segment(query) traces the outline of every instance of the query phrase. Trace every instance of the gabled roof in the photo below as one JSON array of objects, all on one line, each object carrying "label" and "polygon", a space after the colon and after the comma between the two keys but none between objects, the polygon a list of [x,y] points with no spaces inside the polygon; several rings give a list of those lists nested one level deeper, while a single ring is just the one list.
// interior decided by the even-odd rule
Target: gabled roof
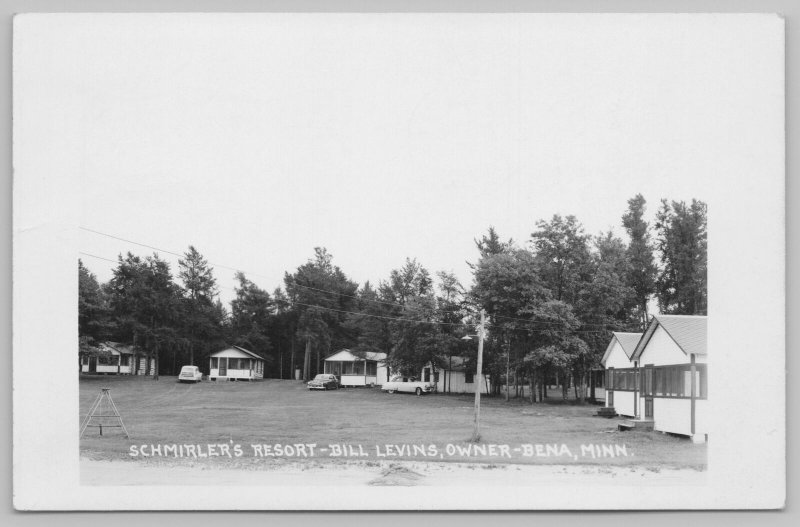
[{"label": "gabled roof", "polygon": [[642,336],[642,333],[612,332],[612,338],[601,360],[601,362],[604,366],[616,342],[618,342],[629,360],[631,359],[635,351],[636,347]]},{"label": "gabled roof", "polygon": [[241,352],[250,357],[259,360],[264,360],[264,358],[250,351],[239,346],[233,345],[214,353],[209,356],[212,357],[216,356],[225,351],[232,349]]},{"label": "gabled roof", "polygon": [[644,335],[639,342],[632,358],[634,360],[638,360],[646,347],[656,329],[661,326],[665,331],[685,354],[707,355],[707,316],[689,315],[654,315]]},{"label": "gabled roof", "polygon": [[385,361],[387,357],[387,353],[373,352],[363,352],[364,358],[355,355],[348,349],[343,349],[325,358],[324,361],[343,361],[347,362],[352,361],[361,361],[366,360],[379,361]]},{"label": "gabled roof", "polygon": [[133,346],[123,344],[115,342],[104,342],[100,343],[98,347],[107,352],[109,352],[113,355],[123,355],[134,354]]}]

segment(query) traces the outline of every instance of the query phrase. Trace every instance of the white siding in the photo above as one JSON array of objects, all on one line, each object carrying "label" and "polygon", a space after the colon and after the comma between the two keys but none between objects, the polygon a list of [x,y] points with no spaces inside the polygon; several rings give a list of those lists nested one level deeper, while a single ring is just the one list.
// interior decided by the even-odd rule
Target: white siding
[{"label": "white siding", "polygon": [[372,384],[378,385],[377,376],[351,375],[342,375],[340,379],[340,384],[343,386],[368,386]]},{"label": "white siding", "polygon": [[[440,393],[474,393],[477,382],[466,383],[465,373],[460,371],[451,371],[441,370],[439,373],[439,381],[437,384],[437,391]],[[482,393],[486,393],[487,389],[486,381],[482,378],[480,382]],[[473,376],[473,381],[477,381],[477,377]]]},{"label": "white siding", "polygon": [[615,337],[613,346],[609,355],[606,360],[606,364],[605,365],[606,369],[613,367],[614,368],[633,368],[633,362],[629,360],[622,347]]},{"label": "white siding", "polygon": [[624,416],[633,417],[635,416],[634,409],[634,391],[614,391],[613,400],[614,398],[614,408],[617,413]]},{"label": "white siding", "polygon": [[213,379],[228,380],[226,379],[249,380],[263,378],[263,374],[259,375],[255,373],[255,370],[228,369],[225,376],[219,376],[219,369],[210,369],[209,379]]},{"label": "white siding", "polygon": [[388,371],[387,367],[380,362],[378,362],[376,373],[376,379],[375,384],[380,387],[383,383],[388,381]]},{"label": "white siding", "polygon": [[691,403],[690,399],[676,399],[655,397],[653,400],[653,407],[654,429],[660,431],[685,435],[691,435]]},{"label": "white siding", "polygon": [[[115,365],[105,365],[97,364],[95,373],[114,374],[131,374],[131,366],[120,366],[119,368]],[[84,374],[89,372],[89,363],[82,363],[81,370]]]},{"label": "white siding", "polygon": [[680,348],[663,328],[660,325],[654,332],[641,355],[639,362],[641,366],[652,364],[656,366],[688,363],[691,359]]}]

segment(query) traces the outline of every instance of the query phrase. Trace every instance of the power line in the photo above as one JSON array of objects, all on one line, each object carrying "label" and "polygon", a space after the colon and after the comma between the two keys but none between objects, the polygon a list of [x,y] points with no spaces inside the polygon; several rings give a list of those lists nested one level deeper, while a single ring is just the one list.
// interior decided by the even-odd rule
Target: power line
[{"label": "power line", "polygon": [[[405,309],[406,305],[397,303],[364,298],[333,291],[317,288],[299,283],[293,279],[293,284],[299,287],[315,291],[353,299],[359,301],[371,302],[377,304],[397,307]],[[182,258],[186,255],[117,236],[81,226],[80,229],[88,232],[166,253]],[[527,324],[543,324],[558,325],[560,322],[540,321],[512,317],[501,315],[491,315],[496,318],[513,321],[523,322]],[[208,261],[209,265],[267,279],[266,276],[236,268]],[[341,312],[389,319],[414,321],[412,319],[372,315],[342,311]],[[604,329],[600,332],[609,331],[606,324],[585,323],[583,327],[599,327]],[[81,252],[88,256],[115,263],[116,261],[90,254]],[[455,308],[450,310],[439,310],[450,313],[459,311],[463,308]],[[454,323],[438,323],[444,325],[461,325]],[[226,287],[224,288],[236,292],[236,289]],[[294,303],[301,305],[309,305],[298,302]],[[328,309],[321,306],[312,306]]]},{"label": "power line", "polygon": [[113,260],[103,257],[88,253],[79,251],[79,255],[80,254],[94,258],[107,261],[113,263],[118,263],[118,261]]},{"label": "power line", "polygon": [[[357,316],[364,316],[374,318],[398,321],[443,326],[450,326],[463,327],[471,325],[464,323],[453,323],[413,319],[402,317],[397,317],[382,315],[376,315],[368,313],[347,311],[314,304],[308,304],[296,301],[292,303],[306,307],[315,308],[345,314]],[[511,331],[524,332],[565,332],[562,330],[523,328],[517,328]],[[117,263],[117,261],[85,252],[79,251],[79,254],[95,258],[113,263]],[[566,331],[569,333],[604,333],[612,330],[600,331],[575,330],[577,331]],[[223,286],[219,286],[227,289],[236,292],[236,289]],[[535,321],[526,321],[529,323],[538,323]]]},{"label": "power line", "polygon": [[[176,256],[182,259],[185,255],[172,251],[160,248],[147,244],[131,240],[107,233],[81,226],[80,229],[89,232],[121,241],[144,247]],[[345,294],[340,292],[331,291],[313,287],[298,283],[296,280],[292,280],[296,286],[310,290],[341,296],[361,301],[371,302],[384,305],[388,305],[403,308],[405,305],[393,302],[389,302],[364,298]],[[266,279],[270,279],[266,276],[212,262],[207,262],[212,266],[243,273],[247,275],[260,277]],[[455,313],[456,309],[448,310]],[[118,263],[114,260],[113,263]]]}]

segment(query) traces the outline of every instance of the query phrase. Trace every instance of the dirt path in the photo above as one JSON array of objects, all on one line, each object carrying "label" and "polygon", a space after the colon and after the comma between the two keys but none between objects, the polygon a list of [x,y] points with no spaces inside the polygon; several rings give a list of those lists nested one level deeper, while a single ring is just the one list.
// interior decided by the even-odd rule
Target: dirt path
[{"label": "dirt path", "polygon": [[585,485],[644,485],[651,486],[674,485],[704,485],[707,473],[690,469],[669,469],[653,470],[625,467],[536,465],[491,465],[444,463],[392,462],[368,465],[353,463],[307,467],[300,464],[289,464],[278,467],[251,469],[149,465],[120,461],[101,461],[82,458],[80,462],[81,480],[82,485],[203,485],[356,486],[372,485],[387,486],[452,486]]}]

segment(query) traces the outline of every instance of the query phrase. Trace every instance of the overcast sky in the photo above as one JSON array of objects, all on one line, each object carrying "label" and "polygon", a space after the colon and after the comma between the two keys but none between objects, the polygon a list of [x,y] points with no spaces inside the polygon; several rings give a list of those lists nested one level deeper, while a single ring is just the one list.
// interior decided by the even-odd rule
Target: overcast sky
[{"label": "overcast sky", "polygon": [[[80,138],[81,226],[179,253],[192,243],[213,263],[244,269],[258,285],[271,291],[322,245],[334,255],[334,260],[356,283],[381,280],[412,256],[432,271],[454,271],[466,287],[472,282],[467,263],[478,258],[473,240],[493,225],[503,237],[527,242],[537,220],[574,213],[592,234],[611,229],[622,235],[620,219],[631,196],[643,193],[651,220],[662,197],[679,200],[704,199],[713,211],[712,190],[739,161],[729,155],[732,106],[755,105],[743,98],[749,91],[730,89],[732,79],[758,83],[758,64],[740,58],[748,46],[729,26],[717,34],[713,17],[597,17],[590,20],[567,16],[531,17],[523,15],[273,16],[163,17],[160,24],[147,17],[117,17],[58,29],[53,61],[63,54],[67,64],[54,68],[67,118],[66,131]],[[79,250],[114,261],[119,252],[150,253],[144,248],[81,230]],[[233,271],[217,268],[221,297],[226,303],[233,295]],[[110,278],[113,263],[81,255],[102,282]]]}]

